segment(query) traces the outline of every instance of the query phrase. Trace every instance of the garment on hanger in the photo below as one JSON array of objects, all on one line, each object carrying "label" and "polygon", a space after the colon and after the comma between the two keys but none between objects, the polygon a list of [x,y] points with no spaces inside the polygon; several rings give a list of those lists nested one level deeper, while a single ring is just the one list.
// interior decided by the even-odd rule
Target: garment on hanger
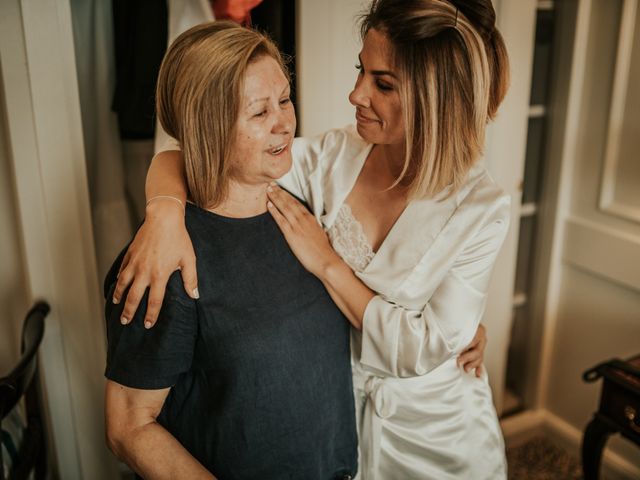
[{"label": "garment on hanger", "polygon": [[168,23],[168,9],[166,0],[112,0],[115,54],[116,84],[112,107],[118,116],[119,130],[121,139],[153,139],[155,131],[155,89],[159,70],[167,45]]}]

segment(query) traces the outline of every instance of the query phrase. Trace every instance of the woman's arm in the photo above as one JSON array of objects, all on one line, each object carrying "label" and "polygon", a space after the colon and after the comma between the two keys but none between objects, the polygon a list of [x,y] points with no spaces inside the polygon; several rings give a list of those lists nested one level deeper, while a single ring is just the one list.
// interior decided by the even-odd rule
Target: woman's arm
[{"label": "woman's arm", "polygon": [[[129,247],[122,264],[113,297],[113,303],[119,303],[127,287],[131,285],[122,314],[121,322],[125,324],[130,322],[146,289],[150,287],[148,306],[144,322],[147,329],[155,324],[162,302],[168,278],[176,270],[180,270],[186,292],[191,298],[198,298],[197,279],[194,250],[184,223],[184,207],[187,195],[187,189],[183,161],[179,151],[164,151],[155,156],[147,173],[146,190],[147,199],[152,201],[147,205],[145,220]],[[182,206],[175,199],[182,202]]]},{"label": "woman's arm", "polygon": [[140,476],[150,479],[170,479],[179,478],[202,479],[215,479],[173,436],[156,421],[170,389],[152,390],[142,390],[130,388],[109,380],[106,385],[105,410],[107,437],[108,446],[115,455],[126,463]]},{"label": "woman's arm", "polygon": [[[147,175],[146,188],[147,207],[145,220],[130,246],[123,262],[113,297],[114,303],[119,303],[127,288],[131,285],[125,304],[121,321],[125,324],[130,321],[139,305],[146,288],[150,289],[148,310],[144,321],[148,329],[156,323],[168,276],[174,271],[180,268],[186,293],[193,298],[198,298],[195,257],[189,236],[184,226],[183,212],[177,199],[184,205],[188,192],[183,160],[178,142],[173,139],[164,146],[165,150],[154,157]],[[356,134],[337,129],[310,139],[296,139],[292,145],[293,164],[290,172],[278,180],[286,189],[298,197],[304,199],[319,217],[324,209],[322,195],[312,195],[308,180],[312,173],[318,169],[322,158],[337,158],[338,154],[354,157],[362,153],[365,146]],[[322,175],[314,175],[317,181]]]},{"label": "woman's arm", "polygon": [[475,341],[469,346],[473,333],[477,331],[483,311],[490,275],[495,258],[506,233],[506,222],[500,218],[483,229],[469,244],[431,297],[425,300],[424,308],[417,310],[408,309],[388,301],[368,288],[349,268],[331,247],[325,233],[303,206],[277,187],[272,187],[269,195],[272,202],[269,209],[285,236],[294,253],[305,267],[322,281],[337,305],[349,319],[353,326],[363,330],[361,363],[383,374],[403,377],[425,374],[448,359],[467,351],[473,344],[482,349],[485,343]]}]

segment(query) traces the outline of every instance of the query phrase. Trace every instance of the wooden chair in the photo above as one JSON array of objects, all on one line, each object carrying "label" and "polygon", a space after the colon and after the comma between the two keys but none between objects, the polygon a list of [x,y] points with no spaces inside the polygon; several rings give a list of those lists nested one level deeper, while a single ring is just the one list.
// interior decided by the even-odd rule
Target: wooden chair
[{"label": "wooden chair", "polygon": [[[47,468],[45,435],[41,413],[39,394],[38,369],[37,352],[44,334],[44,320],[50,309],[49,305],[44,302],[37,302],[27,314],[23,324],[21,346],[21,357],[17,364],[7,376],[0,378],[0,426],[5,418],[24,396],[26,408],[26,427],[23,433],[22,440],[17,448],[17,457],[9,473],[8,480],[16,480],[27,479],[33,470],[37,479],[45,478]],[[0,475],[4,474],[2,455],[0,455]]]}]

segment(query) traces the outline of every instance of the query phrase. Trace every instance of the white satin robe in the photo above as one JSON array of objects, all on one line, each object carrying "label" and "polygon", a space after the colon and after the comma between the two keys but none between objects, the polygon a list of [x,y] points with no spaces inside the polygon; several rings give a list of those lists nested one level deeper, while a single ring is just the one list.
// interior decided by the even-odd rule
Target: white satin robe
[{"label": "white satin robe", "polygon": [[[438,198],[412,201],[399,218],[367,267],[356,275],[378,295],[369,302],[364,315],[362,332],[352,332],[352,363],[360,448],[359,478],[363,480],[461,479],[486,480],[507,479],[504,444],[486,375],[479,379],[457,367],[456,358],[472,340],[483,314],[491,270],[508,228],[510,198],[497,187],[481,165],[471,168],[463,187],[447,199],[444,191]],[[299,138],[293,142],[293,169],[279,181],[282,186],[307,202],[325,229],[329,229],[353,186],[372,146],[360,138],[353,127],[331,131],[311,139]],[[180,149],[175,141],[166,144],[163,150]]]},{"label": "white satin robe", "polygon": [[[412,201],[399,218],[367,267],[356,275],[378,295],[371,300],[365,311],[362,332],[353,332],[352,351],[355,396],[360,438],[360,477],[364,480],[455,479],[479,479],[496,480],[507,478],[504,444],[486,375],[479,379],[457,367],[455,358],[471,341],[482,318],[492,267],[508,229],[510,198],[497,187],[482,166],[476,165],[469,173],[461,189],[448,199],[445,192],[434,199]],[[341,206],[353,187],[372,146],[360,138],[352,126],[309,139],[296,139],[293,148],[294,165],[291,172],[281,179],[281,185],[307,202],[326,230],[331,227]]]}]

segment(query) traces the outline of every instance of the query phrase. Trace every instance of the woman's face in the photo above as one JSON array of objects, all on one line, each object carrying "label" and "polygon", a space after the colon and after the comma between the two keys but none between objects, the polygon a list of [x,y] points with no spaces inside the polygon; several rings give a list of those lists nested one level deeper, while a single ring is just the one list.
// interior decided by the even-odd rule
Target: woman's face
[{"label": "woman's face", "polygon": [[371,143],[383,145],[403,144],[405,136],[402,111],[399,92],[399,74],[394,69],[392,58],[392,46],[384,34],[371,28],[365,36],[357,67],[359,72],[354,89],[349,96],[349,100],[356,108],[357,129],[362,138]]},{"label": "woman's face", "polygon": [[289,171],[291,164],[291,144],[296,126],[295,112],[289,97],[290,93],[289,83],[277,62],[267,55],[260,57],[248,65],[244,79],[244,86],[236,128],[236,136],[231,152],[232,179],[240,183],[256,185],[270,182],[279,178]]}]

